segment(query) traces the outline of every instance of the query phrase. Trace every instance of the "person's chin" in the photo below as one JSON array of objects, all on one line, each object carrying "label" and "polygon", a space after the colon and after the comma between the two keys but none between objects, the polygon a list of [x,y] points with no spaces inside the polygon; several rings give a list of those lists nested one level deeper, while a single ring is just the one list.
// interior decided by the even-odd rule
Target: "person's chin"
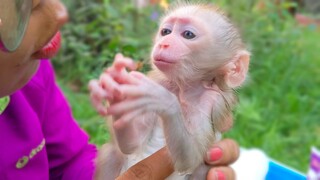
[{"label": "person's chin", "polygon": [[36,60],[29,62],[29,63],[26,68],[27,68],[24,74],[21,79],[20,79],[16,85],[15,89],[18,90],[24,87],[32,78],[36,73],[38,69],[40,62],[41,61]]}]

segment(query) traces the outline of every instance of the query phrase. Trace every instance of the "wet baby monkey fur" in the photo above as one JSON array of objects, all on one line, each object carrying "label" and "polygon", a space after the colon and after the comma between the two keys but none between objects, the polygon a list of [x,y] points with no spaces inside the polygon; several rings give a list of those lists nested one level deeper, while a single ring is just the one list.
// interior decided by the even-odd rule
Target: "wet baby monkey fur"
[{"label": "wet baby monkey fur", "polygon": [[134,71],[126,71],[134,68],[132,60],[119,54],[115,57],[114,64],[101,75],[99,81],[89,85],[92,92],[103,91],[103,95],[97,95],[96,107],[101,110],[100,99],[106,98],[109,104],[105,109],[106,113],[113,118],[109,120],[110,132],[112,136],[111,142],[102,147],[98,156],[96,178],[112,180],[136,163],[152,154],[166,145],[173,162],[175,171],[168,179],[205,179],[205,175],[201,178],[195,172],[202,168],[206,168],[204,161],[207,151],[213,143],[220,139],[221,133],[229,129],[233,124],[232,110],[237,101],[234,90],[244,83],[248,73],[250,54],[246,48],[237,29],[225,15],[215,5],[200,3],[184,3],[180,2],[174,4],[163,17],[160,22],[159,29],[154,39],[154,43],[150,57],[152,66],[152,70],[147,75]]}]

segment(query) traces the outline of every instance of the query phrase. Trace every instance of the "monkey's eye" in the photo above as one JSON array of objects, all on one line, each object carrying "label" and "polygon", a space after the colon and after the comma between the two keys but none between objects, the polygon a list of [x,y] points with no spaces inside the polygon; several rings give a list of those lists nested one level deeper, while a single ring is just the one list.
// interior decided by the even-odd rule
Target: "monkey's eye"
[{"label": "monkey's eye", "polygon": [[161,30],[161,35],[164,36],[165,36],[171,33],[172,31],[169,29],[165,28]]},{"label": "monkey's eye", "polygon": [[192,32],[187,30],[183,32],[182,35],[185,39],[192,39],[196,37],[196,35]]}]

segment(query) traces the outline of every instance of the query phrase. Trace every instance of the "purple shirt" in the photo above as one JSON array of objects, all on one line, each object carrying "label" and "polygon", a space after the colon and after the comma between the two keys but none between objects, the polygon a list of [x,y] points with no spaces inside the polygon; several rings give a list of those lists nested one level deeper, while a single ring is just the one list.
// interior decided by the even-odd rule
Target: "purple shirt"
[{"label": "purple shirt", "polygon": [[88,143],[88,137],[85,132],[81,129],[72,116],[70,108],[60,90],[55,83],[54,73],[49,60],[42,60],[39,68],[36,74],[25,87],[10,96],[10,102],[6,109],[0,116],[0,179],[10,179],[14,180],[25,179],[30,179],[34,180],[41,179],[54,179],[79,180],[92,179],[94,170],[94,159],[96,155],[96,147]]}]

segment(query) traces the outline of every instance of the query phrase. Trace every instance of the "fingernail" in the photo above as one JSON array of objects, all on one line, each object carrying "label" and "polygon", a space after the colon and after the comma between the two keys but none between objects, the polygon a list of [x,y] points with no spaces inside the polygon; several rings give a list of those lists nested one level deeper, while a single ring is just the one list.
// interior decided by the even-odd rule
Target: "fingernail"
[{"label": "fingernail", "polygon": [[212,148],[208,154],[208,157],[210,161],[216,161],[220,159],[222,157],[223,153],[221,148],[215,147],[217,148]]},{"label": "fingernail", "polygon": [[216,176],[218,180],[225,180],[226,179],[224,173],[220,171],[215,171]]}]

